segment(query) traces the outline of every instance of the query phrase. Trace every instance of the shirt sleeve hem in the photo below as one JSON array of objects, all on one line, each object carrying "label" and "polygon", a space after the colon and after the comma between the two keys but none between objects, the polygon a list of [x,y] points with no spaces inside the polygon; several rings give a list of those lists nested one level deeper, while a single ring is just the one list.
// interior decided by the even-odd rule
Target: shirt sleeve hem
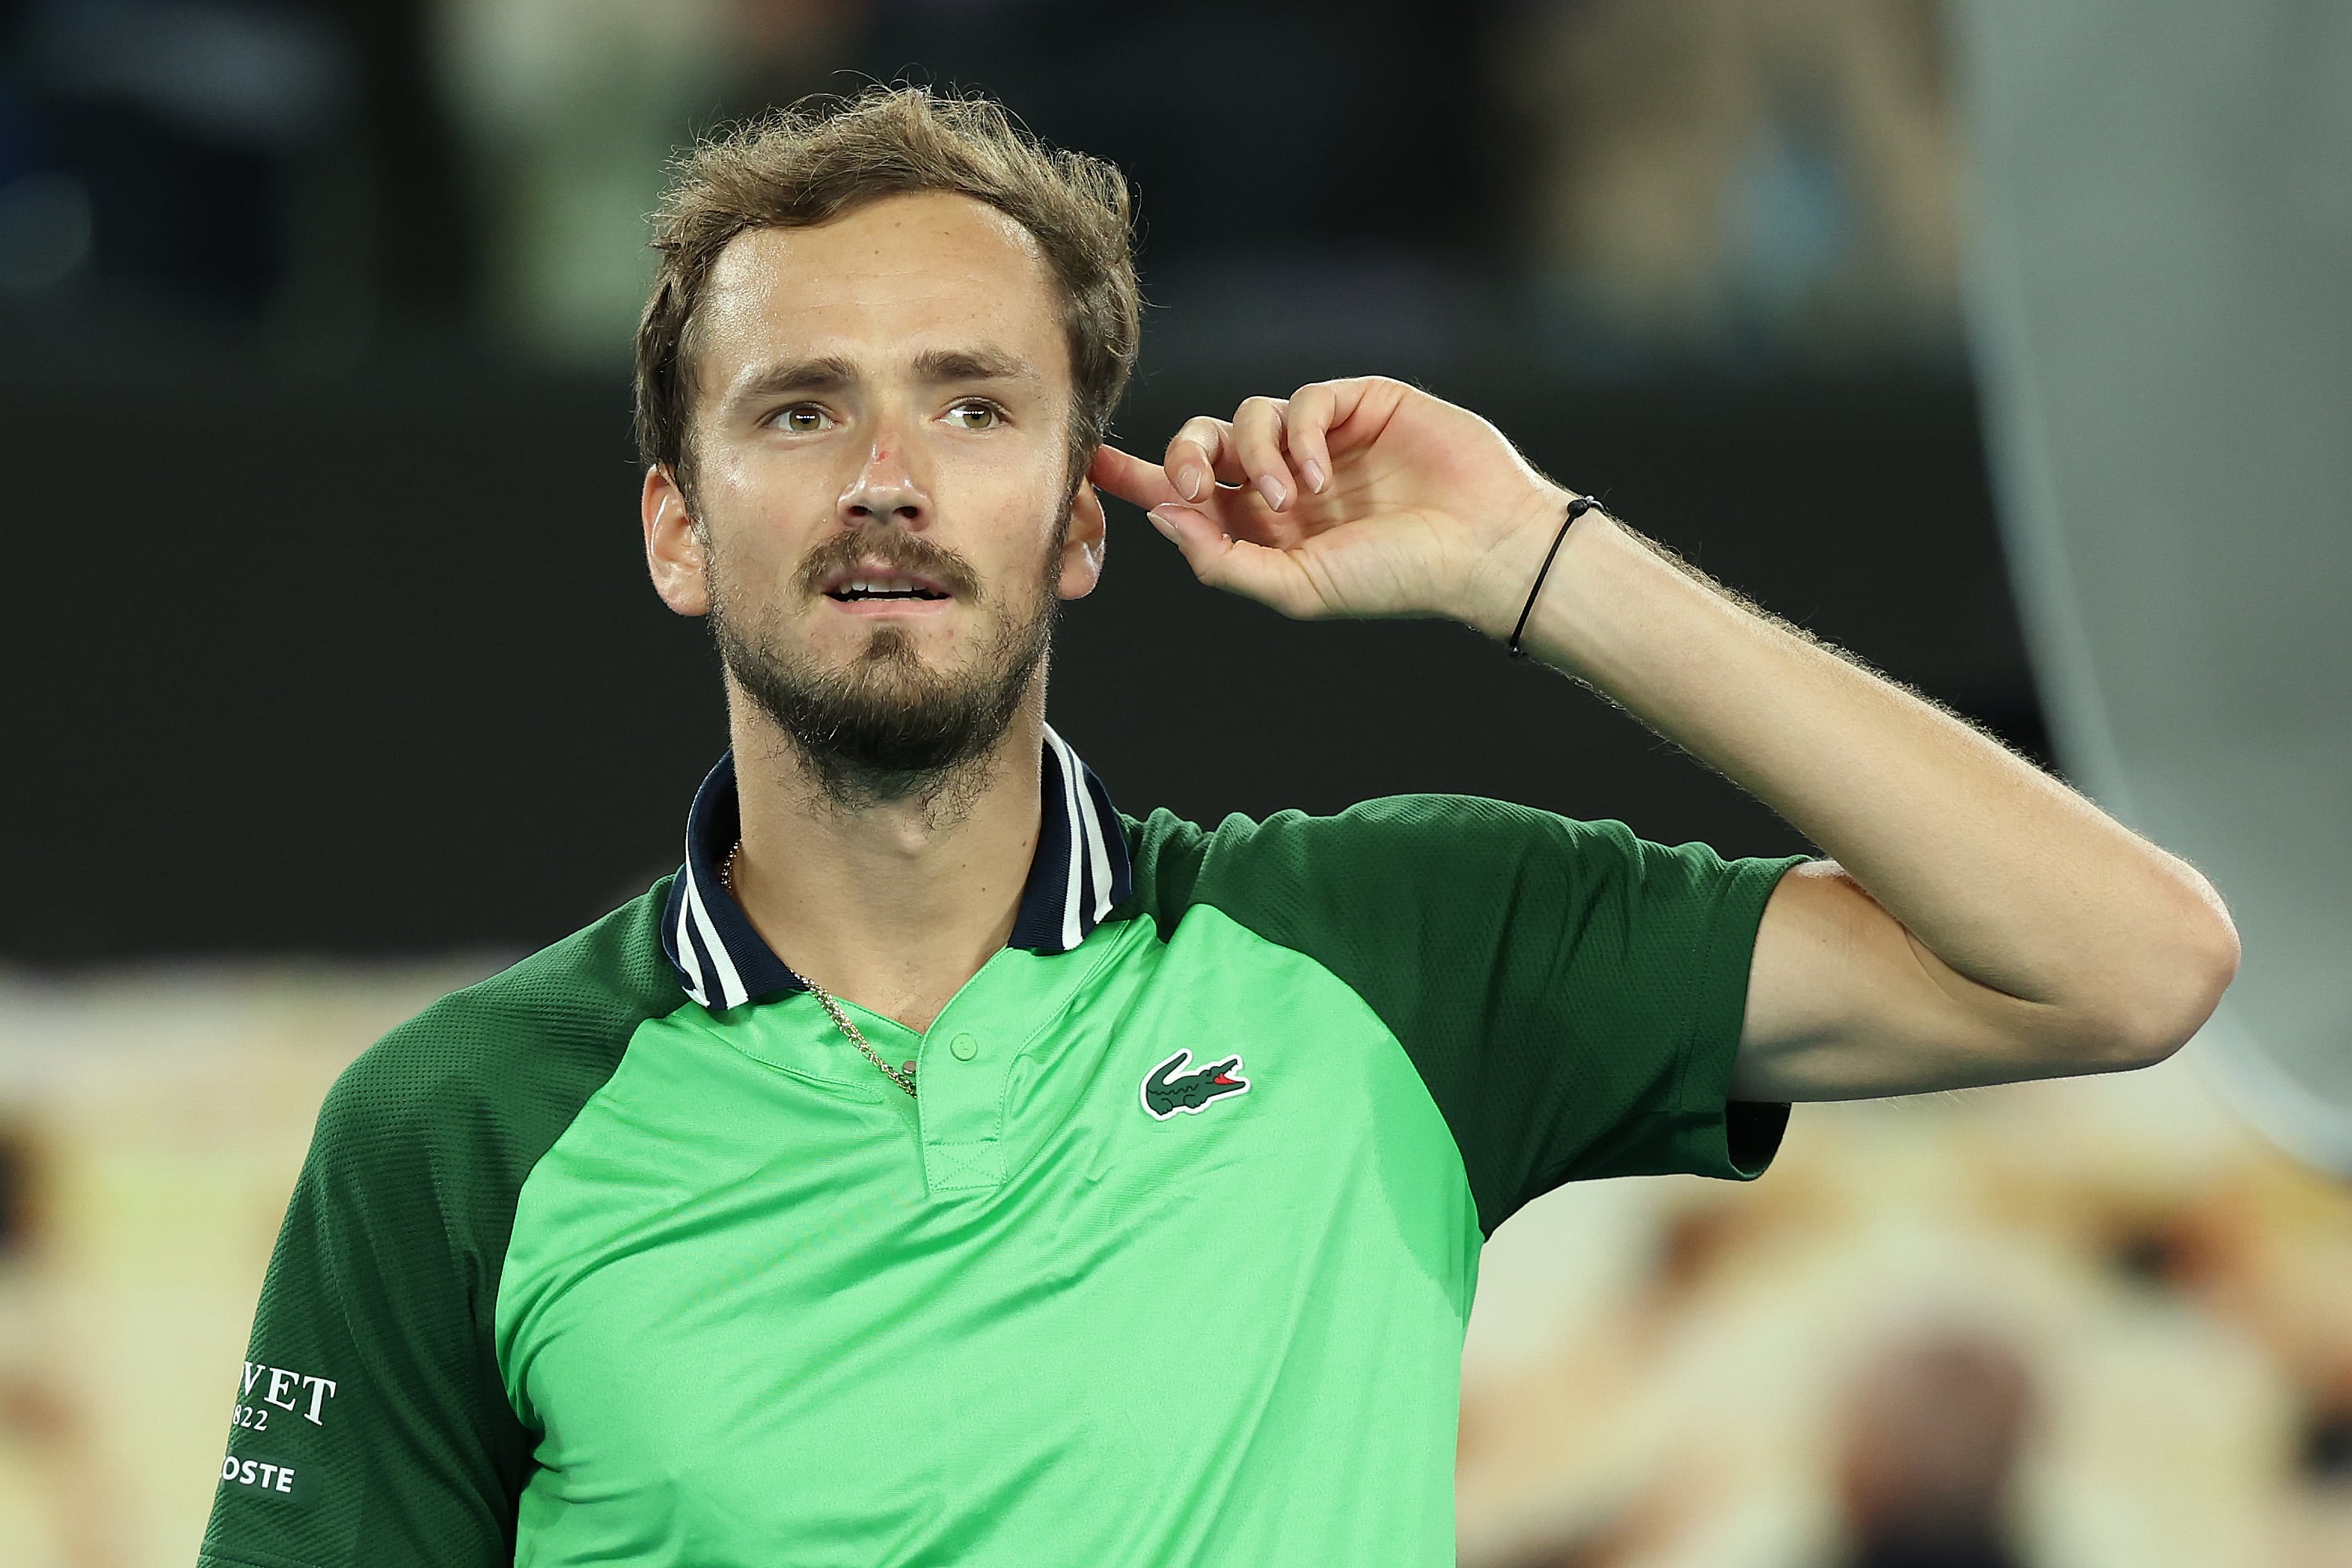
[{"label": "shirt sleeve hem", "polygon": [[1806,856],[1739,861],[1716,906],[1684,1054],[1678,1107],[1694,1173],[1744,1182],[1759,1176],[1775,1157],[1791,1112],[1789,1104],[1730,1100],[1757,931],[1767,902],[1782,876]]}]

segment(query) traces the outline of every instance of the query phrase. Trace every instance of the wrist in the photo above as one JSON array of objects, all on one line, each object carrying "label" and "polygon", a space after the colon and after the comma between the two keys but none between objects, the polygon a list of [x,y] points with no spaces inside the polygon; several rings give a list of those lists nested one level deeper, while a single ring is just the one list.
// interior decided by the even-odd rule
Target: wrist
[{"label": "wrist", "polygon": [[1561,585],[1576,540],[1607,522],[1597,505],[1570,521],[1568,510],[1578,493],[1558,486],[1547,485],[1545,494],[1495,540],[1473,569],[1457,618],[1498,643],[1507,643],[1534,598],[1547,596]]}]

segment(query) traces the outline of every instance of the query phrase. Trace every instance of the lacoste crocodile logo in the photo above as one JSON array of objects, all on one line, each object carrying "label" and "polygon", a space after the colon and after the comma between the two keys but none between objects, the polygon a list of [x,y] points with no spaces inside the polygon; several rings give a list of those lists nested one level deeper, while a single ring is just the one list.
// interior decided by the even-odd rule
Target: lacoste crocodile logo
[{"label": "lacoste crocodile logo", "polygon": [[1141,1081],[1141,1096],[1144,1108],[1154,1119],[1165,1121],[1180,1112],[1197,1114],[1214,1100],[1247,1091],[1251,1080],[1234,1076],[1243,1061],[1238,1054],[1189,1072],[1181,1071],[1192,1058],[1190,1049],[1181,1049],[1163,1061]]}]

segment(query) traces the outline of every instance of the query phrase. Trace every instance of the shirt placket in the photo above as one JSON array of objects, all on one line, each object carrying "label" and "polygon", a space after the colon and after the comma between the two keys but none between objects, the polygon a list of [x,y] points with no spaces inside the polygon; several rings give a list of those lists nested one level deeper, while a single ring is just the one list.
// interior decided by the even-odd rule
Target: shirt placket
[{"label": "shirt placket", "polygon": [[984,1007],[951,1006],[925,1037],[919,1058],[917,1106],[927,1188],[935,1195],[989,1191],[1002,1186],[1005,1179],[1003,1114],[1006,1076],[1018,1042],[1010,1029],[992,1026]]}]

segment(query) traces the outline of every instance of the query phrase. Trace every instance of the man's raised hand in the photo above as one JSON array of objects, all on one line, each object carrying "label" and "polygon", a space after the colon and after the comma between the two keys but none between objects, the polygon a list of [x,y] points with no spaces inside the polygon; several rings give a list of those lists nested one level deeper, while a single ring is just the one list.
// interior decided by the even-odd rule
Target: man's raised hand
[{"label": "man's raised hand", "polygon": [[1198,416],[1183,424],[1158,465],[1108,446],[1098,449],[1089,475],[1096,486],[1146,510],[1203,583],[1251,597],[1293,617],[1444,616],[1499,636],[1507,631],[1533,564],[1559,527],[1570,494],[1542,477],[1486,419],[1399,381],[1366,376],[1310,384],[1286,399],[1250,397],[1228,421]]}]

